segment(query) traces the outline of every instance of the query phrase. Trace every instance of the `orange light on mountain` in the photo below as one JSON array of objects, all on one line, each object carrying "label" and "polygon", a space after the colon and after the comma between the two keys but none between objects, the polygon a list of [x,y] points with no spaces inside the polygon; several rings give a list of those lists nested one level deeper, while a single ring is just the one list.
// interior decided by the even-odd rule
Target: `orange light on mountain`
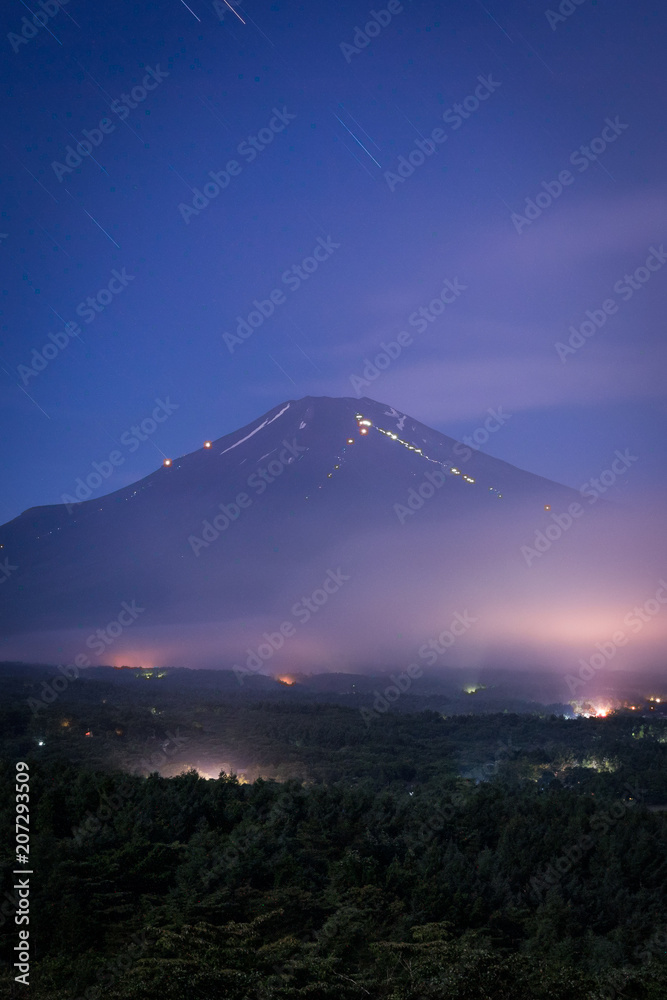
[{"label": "orange light on mountain", "polygon": [[167,459],[164,460],[163,465],[166,467],[168,467],[172,465],[172,460],[167,458]]}]

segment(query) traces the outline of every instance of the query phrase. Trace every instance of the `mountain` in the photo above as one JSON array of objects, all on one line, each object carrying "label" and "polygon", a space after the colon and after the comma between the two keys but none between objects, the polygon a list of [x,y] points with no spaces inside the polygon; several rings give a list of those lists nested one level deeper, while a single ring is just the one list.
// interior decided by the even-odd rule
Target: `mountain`
[{"label": "mountain", "polygon": [[521,650],[527,664],[552,656],[561,639],[556,620],[572,621],[562,603],[567,599],[580,619],[582,596],[604,586],[611,570],[605,562],[605,519],[579,493],[474,450],[381,403],[368,399],[308,397],[283,403],[246,426],[168,464],[133,485],[85,502],[31,508],[0,529],[1,553],[14,568],[1,589],[0,658],[122,665],[233,667],[262,672],[370,669],[405,665],[411,659],[430,665],[514,665]]}]

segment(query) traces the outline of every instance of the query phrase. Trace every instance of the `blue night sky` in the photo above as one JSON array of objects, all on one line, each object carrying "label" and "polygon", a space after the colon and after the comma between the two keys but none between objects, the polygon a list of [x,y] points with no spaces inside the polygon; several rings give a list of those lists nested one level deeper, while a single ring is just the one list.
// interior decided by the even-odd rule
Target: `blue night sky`
[{"label": "blue night sky", "polygon": [[[56,503],[122,443],[125,459],[109,478],[107,493],[150,473],[168,456],[182,455],[253,420],[282,401],[308,395],[367,396],[381,400],[454,437],[475,434],[493,409],[511,416],[482,445],[491,455],[576,488],[609,467],[618,449],[638,456],[619,495],[645,497],[664,488],[667,221],[664,54],[667,13],[663,5],[603,0],[549,7],[533,2],[415,2],[367,3],[189,2],[86,4],[9,0],[2,12],[3,58],[0,359],[3,482],[0,522],[31,506]],[[141,440],[133,432],[160,404],[167,400],[169,415]],[[385,343],[393,355],[383,371],[371,366]]]}]

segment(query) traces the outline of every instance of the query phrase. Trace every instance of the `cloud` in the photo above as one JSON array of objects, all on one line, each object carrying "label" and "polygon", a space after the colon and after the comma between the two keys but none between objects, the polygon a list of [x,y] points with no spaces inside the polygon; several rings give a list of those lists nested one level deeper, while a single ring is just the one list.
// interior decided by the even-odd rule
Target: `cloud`
[{"label": "cloud", "polygon": [[[392,405],[427,423],[434,425],[450,421],[474,419],[485,413],[488,407],[501,405],[510,413],[531,410],[540,410],[567,405],[576,407],[650,397],[661,397],[663,390],[659,364],[650,374],[643,362],[629,349],[605,351],[604,364],[594,351],[573,358],[569,364],[561,365],[552,346],[550,353],[461,359],[421,358],[413,363],[397,359],[393,366],[363,389],[363,395],[390,400]],[[337,377],[318,382],[311,390],[312,394],[333,395],[356,395],[348,378]],[[362,375],[363,357],[353,370],[355,374]]]},{"label": "cloud", "polygon": [[[504,274],[508,269],[521,267],[521,272],[516,271],[517,279],[537,273],[543,281],[552,282],[554,273],[564,271],[571,275],[573,263],[591,265],[597,260],[614,255],[647,252],[651,243],[664,241],[667,230],[667,195],[662,191],[646,190],[614,198],[556,202],[519,235],[507,216],[507,226],[496,226],[490,231],[475,234],[462,258],[466,268],[484,271],[485,265]],[[517,203],[516,211],[520,212],[522,206]]]}]

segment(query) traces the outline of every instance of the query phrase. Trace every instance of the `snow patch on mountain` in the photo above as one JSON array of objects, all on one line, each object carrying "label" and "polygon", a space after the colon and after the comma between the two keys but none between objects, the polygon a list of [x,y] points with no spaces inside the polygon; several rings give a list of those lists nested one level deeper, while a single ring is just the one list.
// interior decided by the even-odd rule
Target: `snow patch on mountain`
[{"label": "snow patch on mountain", "polygon": [[289,403],[273,417],[264,421],[257,427],[247,435],[220,453],[221,455],[226,453],[246,441],[268,425],[280,417],[290,407],[290,403]]},{"label": "snow patch on mountain", "polygon": [[401,414],[396,410],[394,408],[390,408],[388,411],[384,411],[385,415],[388,415],[397,418],[397,425],[396,423],[397,430],[403,430],[406,418],[406,414]]}]

